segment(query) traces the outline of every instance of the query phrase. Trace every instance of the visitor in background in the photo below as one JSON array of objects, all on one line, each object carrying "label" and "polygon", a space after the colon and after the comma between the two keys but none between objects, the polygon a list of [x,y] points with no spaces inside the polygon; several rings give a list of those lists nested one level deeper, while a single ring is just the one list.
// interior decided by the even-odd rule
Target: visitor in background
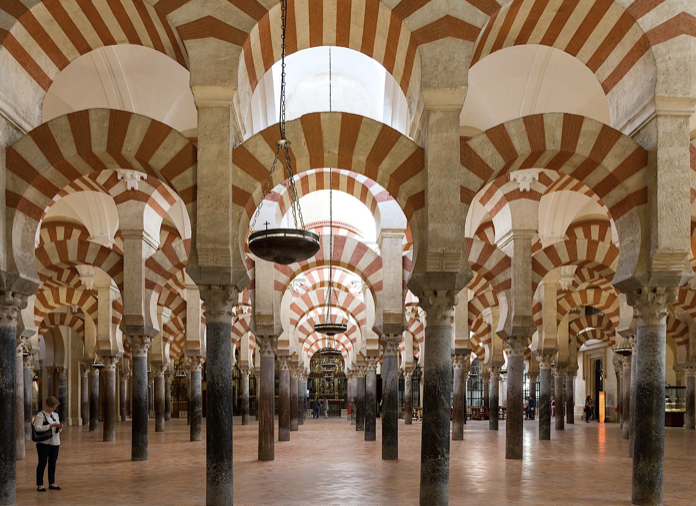
[{"label": "visitor in background", "polygon": [[317,399],[319,398],[315,399],[314,404],[313,415],[315,420],[319,418],[320,417],[321,403],[319,399]]},{"label": "visitor in background", "polygon": [[59,435],[63,428],[58,415],[55,410],[59,404],[58,398],[49,395],[46,400],[46,407],[36,415],[33,424],[35,430],[39,438],[48,431],[51,431],[51,436],[46,439],[38,441],[36,445],[38,456],[38,464],[36,474],[37,491],[45,492],[46,490],[43,485],[43,478],[47,462],[48,464],[48,477],[49,489],[54,490],[60,490],[61,488],[55,484],[55,470],[59,451],[60,439]]},{"label": "visitor in background", "polygon": [[555,417],[555,398],[552,402],[551,406],[552,414],[552,418]]},{"label": "visitor in background", "polygon": [[590,396],[587,396],[585,404],[585,409],[584,407],[585,413],[586,423],[590,423],[590,418],[592,415],[593,406],[592,404],[592,400]]},{"label": "visitor in background", "polygon": [[328,414],[329,406],[328,399],[325,398],[323,402],[323,407],[324,411],[325,419],[328,419]]},{"label": "visitor in background", "polygon": [[535,409],[535,399],[531,396],[529,396],[527,404],[527,418],[530,419],[534,419]]}]

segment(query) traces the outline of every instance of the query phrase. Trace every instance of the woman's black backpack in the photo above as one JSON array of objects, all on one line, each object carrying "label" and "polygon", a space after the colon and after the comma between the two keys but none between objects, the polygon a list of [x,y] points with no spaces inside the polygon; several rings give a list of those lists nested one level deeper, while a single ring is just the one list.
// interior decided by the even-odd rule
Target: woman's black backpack
[{"label": "woman's black backpack", "polygon": [[[31,436],[33,442],[42,442],[47,440],[52,437],[52,430],[48,430],[43,432],[38,432],[35,428],[34,423],[32,423],[32,438]],[[44,412],[43,416],[44,420],[43,426],[50,425]]]}]

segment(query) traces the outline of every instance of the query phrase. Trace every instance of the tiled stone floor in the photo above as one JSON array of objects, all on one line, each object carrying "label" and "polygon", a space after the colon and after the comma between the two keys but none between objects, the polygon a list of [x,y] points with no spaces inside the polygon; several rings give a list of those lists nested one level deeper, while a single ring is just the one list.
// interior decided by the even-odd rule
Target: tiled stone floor
[{"label": "tiled stone floor", "polygon": [[[420,423],[409,426],[400,423],[400,461],[381,461],[381,429],[378,422],[377,442],[363,442],[363,436],[343,420],[309,420],[291,435],[291,442],[276,443],[276,459],[272,462],[257,462],[257,424],[242,427],[236,418],[234,427],[235,505],[409,505],[418,504]],[[497,433],[488,431],[486,422],[468,422],[465,430],[465,441],[451,443],[450,505],[630,505],[631,460],[627,458],[628,442],[622,440],[618,425],[577,424],[562,432],[552,431],[552,441],[537,441],[537,422],[525,422],[524,462],[511,462],[504,459],[505,423]],[[69,427],[63,432],[57,479],[63,491],[37,494],[34,480],[37,458],[33,443],[27,445],[27,460],[17,463],[18,481],[18,505],[26,506],[93,504],[126,505],[205,505],[205,442],[188,442],[188,428],[183,420],[173,420],[167,424],[165,433],[155,433],[152,421],[149,436],[150,461],[130,462],[130,422],[117,423],[117,443],[102,443],[100,434],[90,433],[81,427]],[[669,428],[666,435],[666,452],[664,501],[666,506],[696,505],[696,431]]]}]

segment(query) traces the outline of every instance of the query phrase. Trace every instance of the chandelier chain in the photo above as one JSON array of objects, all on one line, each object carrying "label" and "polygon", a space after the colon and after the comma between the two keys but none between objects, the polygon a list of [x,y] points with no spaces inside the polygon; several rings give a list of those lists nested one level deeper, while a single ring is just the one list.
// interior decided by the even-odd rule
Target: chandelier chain
[{"label": "chandelier chain", "polygon": [[332,200],[332,170],[330,167],[329,172],[329,209],[330,213],[329,228],[329,277],[327,289],[325,323],[330,323],[330,319],[331,303],[333,295],[333,239]]}]

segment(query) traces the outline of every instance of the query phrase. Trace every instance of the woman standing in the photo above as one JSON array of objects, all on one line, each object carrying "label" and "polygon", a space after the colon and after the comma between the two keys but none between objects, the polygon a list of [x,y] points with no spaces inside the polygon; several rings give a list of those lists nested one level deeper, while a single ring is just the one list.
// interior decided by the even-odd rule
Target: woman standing
[{"label": "woman standing", "polygon": [[54,490],[60,490],[61,488],[55,484],[55,469],[59,451],[60,439],[59,435],[63,427],[58,415],[55,410],[59,404],[58,398],[50,395],[46,400],[46,408],[38,413],[35,418],[33,423],[35,431],[40,434],[50,430],[52,432],[51,437],[36,444],[39,462],[37,468],[36,476],[37,490],[44,493],[46,490],[43,485],[43,477],[47,462],[48,464],[48,475],[49,489]]}]

